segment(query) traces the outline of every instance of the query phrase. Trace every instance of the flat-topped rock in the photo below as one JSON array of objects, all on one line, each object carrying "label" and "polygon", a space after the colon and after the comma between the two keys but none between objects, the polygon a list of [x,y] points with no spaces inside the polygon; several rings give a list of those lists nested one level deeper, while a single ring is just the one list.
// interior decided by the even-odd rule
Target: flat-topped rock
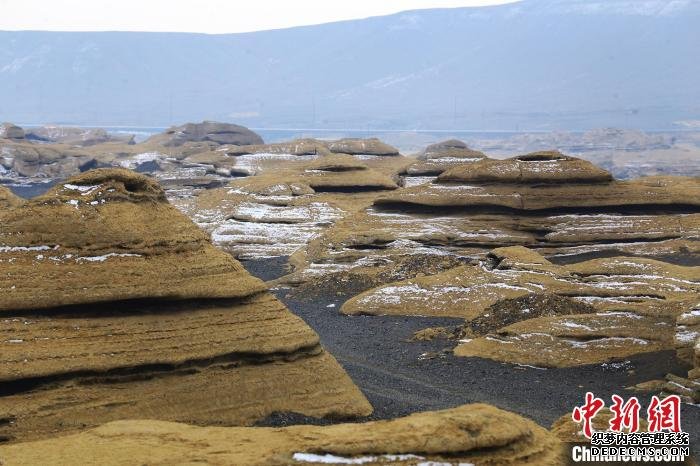
[{"label": "flat-topped rock", "polygon": [[409,166],[406,170],[406,174],[413,177],[420,176],[436,176],[457,165],[465,164],[479,161],[487,157],[484,153],[476,150],[470,149],[464,142],[453,139],[430,145],[421,153],[418,155],[417,162]]},{"label": "flat-topped rock", "polygon": [[78,456],[83,462],[107,465],[128,463],[161,464],[188,463],[266,465],[270,464],[339,463],[414,465],[418,463],[442,464],[446,461],[466,464],[533,465],[558,465],[565,461],[565,452],[562,444],[551,434],[531,421],[514,414],[483,404],[474,404],[443,411],[419,413],[395,420],[325,426],[297,426],[278,428],[197,427],[174,423],[151,421],[120,421],[72,435],[34,442],[0,446],[0,455],[11,464],[32,464],[38,462],[49,462],[55,465],[73,464]]},{"label": "flat-topped rock", "polygon": [[25,141],[5,141],[0,143],[0,166],[6,171],[5,175],[14,178],[34,178],[47,179],[64,178],[80,172],[80,166],[91,158],[89,154],[85,153],[81,149],[59,144],[49,145],[36,144]]},{"label": "flat-topped rock", "polygon": [[539,317],[548,317],[564,315],[590,314],[595,313],[595,308],[589,304],[572,298],[543,292],[544,293],[533,293],[515,298],[508,298],[498,301],[487,308],[483,314],[467,322],[462,333],[465,338],[472,336],[480,336],[491,333],[514,323]]},{"label": "flat-topped rock", "polygon": [[385,143],[376,138],[363,139],[357,138],[345,138],[340,140],[325,142],[326,147],[332,152],[354,155],[387,156],[398,156],[400,152],[396,148]]},{"label": "flat-topped rock", "polygon": [[482,159],[487,156],[482,152],[477,150],[471,149],[462,141],[454,139],[450,139],[427,146],[423,152],[418,157],[419,160],[428,160],[446,158],[445,157],[463,159]]},{"label": "flat-topped rock", "polygon": [[253,154],[284,154],[297,156],[310,155],[321,155],[329,153],[327,146],[321,141],[314,139],[296,139],[288,142],[265,144],[243,145],[234,146],[223,148],[223,152],[230,156],[239,156]]},{"label": "flat-topped rock", "polygon": [[300,180],[318,192],[329,191],[352,191],[391,190],[399,188],[397,184],[388,176],[378,171],[371,169],[365,164],[349,155],[335,155],[320,158],[310,163],[300,176]]},{"label": "flat-topped rock", "polygon": [[568,367],[591,364],[597,364],[629,357],[635,354],[667,350],[672,342],[672,335],[668,331],[669,321],[633,313],[613,312],[601,312],[594,314],[572,315],[549,317],[538,317],[511,324],[483,337],[463,341],[454,350],[455,356],[486,358],[508,363],[525,364],[537,367]]},{"label": "flat-topped rock", "polygon": [[405,189],[399,192],[381,197],[374,204],[379,205],[440,207],[470,209],[477,209],[499,212],[499,208],[514,211],[532,211],[557,209],[570,212],[603,213],[615,212],[626,213],[639,213],[672,210],[695,214],[700,208],[700,182],[697,178],[669,177],[653,177],[627,181],[617,181],[608,183],[588,184],[581,183],[563,184],[558,183],[522,185],[498,184],[460,184],[437,182]]},{"label": "flat-topped rock", "polygon": [[165,133],[151,137],[147,142],[156,142],[166,146],[179,146],[187,142],[210,141],[219,144],[244,145],[263,144],[262,138],[251,130],[242,126],[233,124],[209,121],[205,121],[201,123],[188,123],[184,125],[169,128]]},{"label": "flat-topped rock", "polygon": [[438,178],[439,183],[457,182],[462,183],[509,183],[524,184],[547,183],[604,183],[609,182],[613,179],[611,174],[587,161],[567,156],[555,151],[549,152],[537,152],[502,160],[486,159],[467,165],[456,166],[441,174]]}]

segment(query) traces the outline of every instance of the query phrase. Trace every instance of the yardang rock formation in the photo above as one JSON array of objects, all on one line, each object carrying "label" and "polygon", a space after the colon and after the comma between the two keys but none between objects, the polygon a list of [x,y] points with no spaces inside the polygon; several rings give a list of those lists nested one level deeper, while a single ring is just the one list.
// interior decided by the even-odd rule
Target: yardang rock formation
[{"label": "yardang rock formation", "polygon": [[247,273],[237,261],[212,246],[200,230],[166,201],[164,191],[151,179],[129,171],[113,169],[88,172],[58,185],[45,195],[13,206],[0,208],[0,260],[3,272],[0,278],[0,346],[3,357],[0,363],[0,437],[13,440],[29,440],[77,430],[118,419],[146,418],[204,425],[248,425],[276,411],[345,418],[369,415],[372,408],[335,360],[320,346],[318,336],[266,291],[263,283]]}]

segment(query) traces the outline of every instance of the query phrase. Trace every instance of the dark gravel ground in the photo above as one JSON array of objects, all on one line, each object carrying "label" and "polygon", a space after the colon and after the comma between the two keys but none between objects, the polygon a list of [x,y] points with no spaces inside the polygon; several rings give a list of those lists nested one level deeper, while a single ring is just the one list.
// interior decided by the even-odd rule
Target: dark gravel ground
[{"label": "dark gravel ground", "polygon": [[[339,313],[340,306],[358,291],[319,289],[312,295],[299,296],[281,288],[274,293],[297,315],[304,319],[320,336],[323,345],[339,361],[376,410],[370,419],[389,419],[420,411],[444,409],[467,403],[484,402],[528,417],[547,428],[557,419],[582,403],[586,391],[591,391],[611,404],[610,397],[614,392],[626,398],[633,395],[623,388],[652,379],[661,379],[669,372],[684,376],[689,369],[679,364],[673,351],[644,354],[627,360],[621,367],[598,365],[561,369],[540,369],[501,363],[479,358],[456,358],[448,351],[456,344],[450,340],[409,341],[414,332],[428,327],[460,325],[461,319],[390,316],[347,316]],[[682,428],[691,434],[691,444],[697,457],[700,453],[700,407],[682,405]],[[244,263],[247,269],[265,279],[283,271],[283,260],[267,260],[254,265],[252,260]],[[314,422],[302,416],[281,413],[264,420],[263,425],[280,425]],[[636,393],[645,411],[650,396]],[[433,356],[426,360],[425,353]]]}]

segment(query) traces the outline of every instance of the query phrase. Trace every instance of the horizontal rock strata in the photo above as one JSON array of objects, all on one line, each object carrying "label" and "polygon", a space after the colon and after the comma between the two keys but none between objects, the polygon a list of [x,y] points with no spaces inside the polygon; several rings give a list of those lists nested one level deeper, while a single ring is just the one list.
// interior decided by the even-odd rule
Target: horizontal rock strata
[{"label": "horizontal rock strata", "polygon": [[318,336],[266,291],[263,282],[251,276],[227,254],[212,247],[206,235],[166,201],[164,192],[152,179],[124,170],[96,170],[59,184],[43,196],[0,211],[0,257],[3,273],[0,279],[0,348],[0,437],[12,441],[40,438],[113,420],[142,417],[207,425],[248,425],[275,412],[295,412],[318,417],[356,417],[371,414],[371,406],[333,358],[319,344]]},{"label": "horizontal rock strata", "polygon": [[86,463],[97,462],[104,465],[130,463],[161,464],[205,462],[209,464],[243,464],[247,465],[345,463],[414,465],[420,463],[429,464],[458,463],[481,465],[491,464],[514,465],[557,465],[564,461],[564,448],[551,434],[527,419],[483,404],[474,404],[443,411],[421,413],[394,420],[320,427],[314,426],[297,426],[282,428],[195,427],[174,423],[151,421],[124,421],[110,423],[95,429],[64,437],[0,447],[0,455],[11,464],[22,463],[49,462],[54,465],[73,464],[77,457]]},{"label": "horizontal rock strata", "polygon": [[[482,264],[459,267],[441,273],[388,284],[357,295],[344,304],[340,311],[349,314],[394,315],[424,315],[466,318],[468,322],[464,340],[455,350],[455,355],[486,357],[503,361],[540,366],[569,366],[601,362],[634,354],[672,348],[676,317],[692,306],[700,289],[700,267],[682,267],[648,259],[626,258],[597,259],[569,266],[554,265],[533,251],[520,247],[495,249]],[[581,304],[561,302],[555,314],[539,312],[533,305],[539,305],[526,297],[546,292]],[[478,330],[485,327],[487,334]]]}]

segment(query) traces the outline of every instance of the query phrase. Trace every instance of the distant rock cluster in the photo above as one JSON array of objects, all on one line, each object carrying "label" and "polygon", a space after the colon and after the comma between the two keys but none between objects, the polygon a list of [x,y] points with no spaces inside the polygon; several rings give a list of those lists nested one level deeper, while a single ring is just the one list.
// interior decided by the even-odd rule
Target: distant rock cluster
[{"label": "distant rock cluster", "polygon": [[[560,440],[577,439],[569,416],[554,423],[552,434],[521,417],[484,405],[471,405],[384,422],[268,429],[247,427],[279,412],[333,421],[366,418],[374,409],[333,357],[321,346],[319,336],[267,291],[270,287],[304,302],[322,291],[351,295],[333,311],[348,316],[416,316],[460,319],[460,325],[418,331],[415,342],[445,337],[451,346],[442,352],[456,358],[480,358],[520,368],[568,368],[615,363],[649,353],[673,350],[687,371],[631,388],[677,395],[690,404],[700,402],[700,181],[697,177],[653,176],[621,181],[597,164],[549,148],[498,159],[454,139],[432,145],[412,157],[377,139],[301,140],[268,144],[246,127],[204,121],[175,127],[140,144],[95,130],[48,128],[27,130],[7,123],[0,127],[0,180],[14,190],[25,184],[45,183],[45,193],[27,200],[0,185],[0,418],[0,458],[30,462],[40,453],[56,464],[68,463],[78,455],[115,455],[128,444],[143,462],[220,458],[224,463],[257,464],[340,460],[401,464],[443,460],[495,464],[561,464]],[[269,258],[287,265],[282,277],[266,283],[250,275],[236,259],[264,265]],[[191,445],[206,437],[208,444],[196,458]]]}]

